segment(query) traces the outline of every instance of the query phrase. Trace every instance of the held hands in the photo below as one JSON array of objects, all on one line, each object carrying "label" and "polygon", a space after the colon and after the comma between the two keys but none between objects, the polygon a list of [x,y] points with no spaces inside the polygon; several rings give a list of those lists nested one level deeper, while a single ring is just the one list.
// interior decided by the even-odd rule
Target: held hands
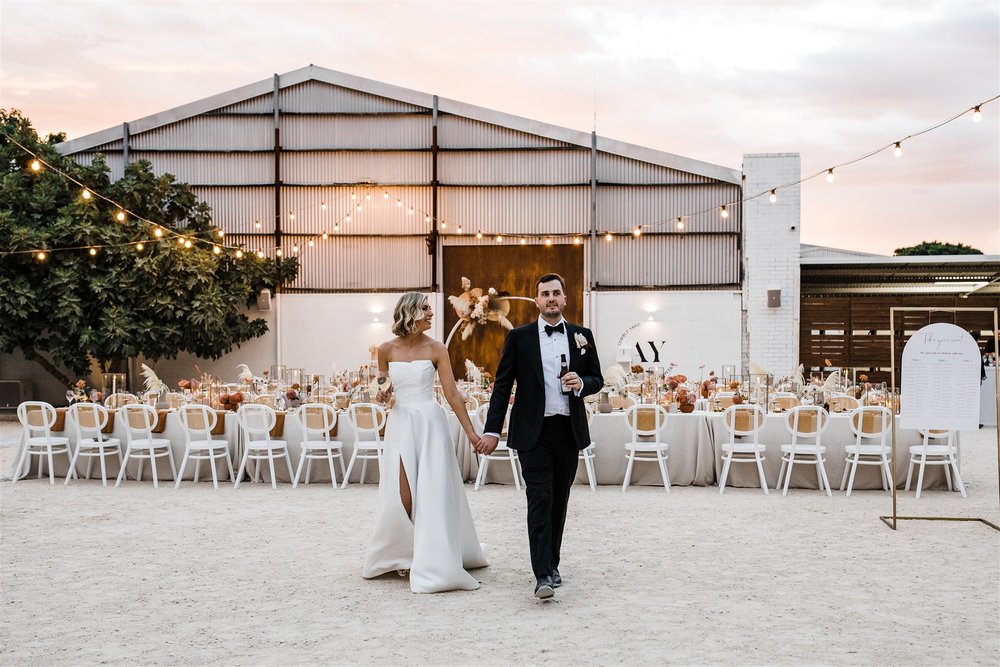
[{"label": "held hands", "polygon": [[478,443],[473,445],[474,448],[477,453],[485,455],[491,454],[496,448],[499,442],[497,437],[492,435],[484,435],[479,439]]}]

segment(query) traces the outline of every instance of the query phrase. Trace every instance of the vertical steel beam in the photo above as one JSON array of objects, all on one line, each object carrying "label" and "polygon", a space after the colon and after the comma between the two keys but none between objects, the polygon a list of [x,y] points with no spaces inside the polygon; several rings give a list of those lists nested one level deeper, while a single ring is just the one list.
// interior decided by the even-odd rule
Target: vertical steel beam
[{"label": "vertical steel beam", "polygon": [[589,286],[591,290],[595,289],[597,282],[595,279],[596,274],[597,224],[597,137],[596,130],[592,132],[591,141],[591,163],[590,194],[590,267]]},{"label": "vertical steel beam", "polygon": [[[278,74],[274,74],[273,103],[273,145],[274,167],[274,240],[276,249],[281,247],[282,239],[281,191],[282,184],[281,172],[280,109],[279,105],[280,83]],[[275,285],[276,294],[280,289],[280,285]],[[282,258],[276,256],[276,261],[280,263]]]},{"label": "vertical steel beam", "polygon": [[432,178],[431,182],[432,196],[432,227],[428,237],[428,251],[432,258],[431,265],[431,278],[432,292],[437,292],[439,288],[438,275],[438,260],[441,249],[441,245],[439,241],[438,222],[438,121],[439,96],[433,95],[431,151],[432,163]]}]

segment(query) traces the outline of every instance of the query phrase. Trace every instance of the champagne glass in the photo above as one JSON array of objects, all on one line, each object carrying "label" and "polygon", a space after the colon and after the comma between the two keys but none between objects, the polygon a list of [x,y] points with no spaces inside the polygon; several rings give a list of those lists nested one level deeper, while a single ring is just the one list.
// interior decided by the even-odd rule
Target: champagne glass
[{"label": "champagne glass", "polygon": [[72,404],[75,396],[75,392],[71,389],[67,389],[65,393],[66,398],[68,404]]}]

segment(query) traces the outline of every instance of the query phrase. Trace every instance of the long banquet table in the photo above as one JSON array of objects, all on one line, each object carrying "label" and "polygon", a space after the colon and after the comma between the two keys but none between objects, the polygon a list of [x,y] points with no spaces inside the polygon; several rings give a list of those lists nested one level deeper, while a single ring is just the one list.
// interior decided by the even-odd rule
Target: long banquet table
[{"label": "long banquet table", "polygon": [[[664,440],[669,443],[667,466],[672,484],[679,486],[709,486],[717,483],[722,471],[721,446],[727,438],[720,413],[696,412],[687,414],[673,413],[668,416]],[[622,485],[626,468],[625,444],[630,438],[623,412],[594,415],[590,424],[591,436],[595,444],[595,470],[597,483],[603,485]],[[826,448],[826,471],[833,487],[838,489],[845,465],[845,447],[853,441],[847,415],[832,414],[822,441]],[[780,465],[780,446],[788,442],[789,436],[784,426],[785,414],[768,414],[760,437],[766,447],[764,468],[769,486],[774,487]],[[461,475],[465,481],[475,481],[479,464],[454,414],[448,413],[453,445]],[[302,427],[296,416],[285,416],[283,433],[275,438],[288,442],[292,466],[291,475],[281,460],[275,464],[278,482],[290,482],[298,463],[301,449]],[[900,489],[904,485],[909,458],[908,447],[921,443],[919,432],[911,430],[897,430],[896,480]],[[179,468],[184,452],[184,438],[177,412],[168,412],[162,433],[155,435],[170,440],[176,464]],[[224,431],[215,438],[226,440],[233,460],[234,469],[238,471],[241,441],[234,412],[224,413]],[[727,486],[759,487],[756,468],[751,462],[731,466]],[[659,469],[655,462],[634,465],[631,485],[662,485]],[[818,489],[814,465],[802,463],[795,466],[790,487]],[[354,448],[354,432],[347,419],[339,419],[334,439],[343,443],[344,465],[348,463]],[[855,489],[873,489],[882,488],[877,466],[859,466]],[[505,461],[492,461],[489,466],[486,483],[513,484],[511,468]],[[942,466],[928,466],[925,476],[925,488],[945,488]],[[313,462],[310,483],[330,483],[328,465],[322,460]],[[162,481],[173,480],[168,461],[157,459],[158,478]],[[65,455],[55,457],[55,475],[64,478],[69,466]],[[68,437],[75,448],[75,430],[67,415],[65,430],[52,435]],[[112,436],[120,439],[125,450],[125,427],[121,420],[116,420]],[[378,483],[378,469],[375,462],[369,462],[366,483]],[[118,475],[119,467],[114,456],[107,459],[109,479]],[[581,461],[576,480],[578,484],[588,484],[587,471]],[[224,462],[216,462],[219,480],[229,479]],[[350,483],[360,482],[361,465],[358,461],[350,477]],[[200,481],[211,481],[207,462],[202,462]],[[37,472],[39,457],[30,457],[31,466],[25,477]],[[194,464],[189,462],[183,476],[186,481],[194,478]],[[134,479],[139,464],[135,461],[129,463],[128,478]],[[83,457],[77,464],[77,473],[82,476],[87,464]],[[261,467],[263,480],[270,481],[267,464]],[[336,461],[337,480],[342,479],[341,463]],[[148,461],[144,470],[144,480],[151,479]],[[100,475],[99,461],[94,461],[95,475]]]}]

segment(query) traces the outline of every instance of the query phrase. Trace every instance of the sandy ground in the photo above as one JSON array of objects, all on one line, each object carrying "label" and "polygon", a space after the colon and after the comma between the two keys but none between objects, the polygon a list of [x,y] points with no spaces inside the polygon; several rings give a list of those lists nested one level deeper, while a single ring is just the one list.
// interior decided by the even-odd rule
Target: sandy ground
[{"label": "sandy ground", "polygon": [[[791,664],[997,665],[1000,660],[1000,534],[979,523],[905,522],[893,533],[877,517],[891,511],[891,497],[875,490],[830,499],[813,490],[765,497],[758,490],[674,487],[669,497],[654,487],[574,489],[561,569],[566,581],[553,603],[534,602],[524,527],[524,498],[512,487],[492,485],[467,495],[493,566],[473,572],[483,582],[479,591],[415,596],[396,574],[368,582],[359,573],[374,513],[375,486],[332,488],[251,485],[214,491],[210,484],[185,484],[180,491],[132,482],[119,491],[82,480],[65,487],[32,480],[14,485],[0,482],[0,604],[0,662],[11,665],[74,664]],[[900,514],[982,516],[998,522],[996,429],[963,434],[964,473],[970,498],[942,492],[901,494]],[[0,466],[7,471],[14,449],[0,447]],[[0,438],[16,436],[14,425],[0,422]]]}]

